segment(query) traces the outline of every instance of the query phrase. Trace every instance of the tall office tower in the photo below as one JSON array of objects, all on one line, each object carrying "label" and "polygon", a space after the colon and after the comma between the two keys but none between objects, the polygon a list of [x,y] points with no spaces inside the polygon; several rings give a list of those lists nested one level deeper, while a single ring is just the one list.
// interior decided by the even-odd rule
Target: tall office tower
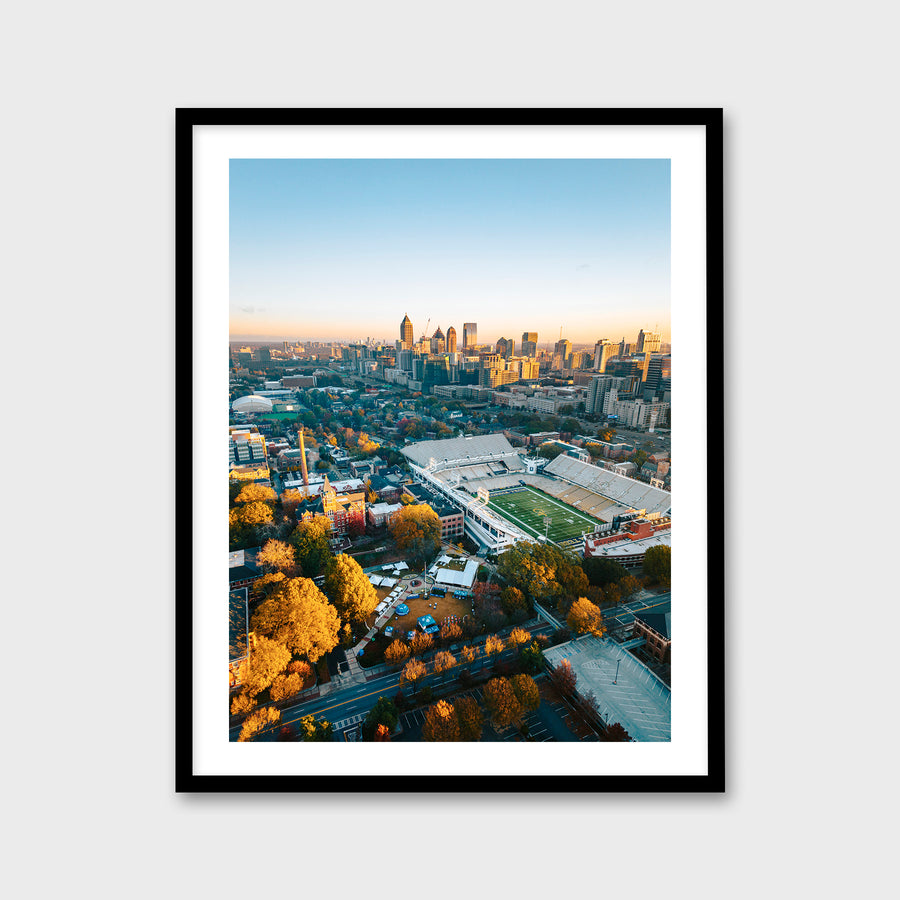
[{"label": "tall office tower", "polygon": [[463,330],[463,349],[472,349],[477,343],[477,323],[470,322],[468,323],[464,323]]},{"label": "tall office tower", "polygon": [[400,326],[400,338],[403,343],[405,349],[411,349],[414,341],[412,321],[405,314]]},{"label": "tall office tower", "polygon": [[446,343],[445,341],[445,337],[441,329],[438,327],[431,339],[430,348],[432,354],[440,354],[445,352]]},{"label": "tall office tower", "polygon": [[[578,350],[578,351],[573,350],[568,359],[567,363],[567,367],[572,370],[581,369],[584,365],[585,357],[590,355],[585,351]],[[593,359],[592,354],[589,359]]]},{"label": "tall office tower", "polygon": [[644,384],[644,391],[645,395],[653,395],[659,391],[661,383],[665,380],[671,380],[671,356],[654,355],[650,356],[648,353],[649,358],[646,376],[643,380]]},{"label": "tall office tower", "polygon": [[457,353],[457,333],[454,327],[450,326],[448,329],[446,337],[447,348],[447,352],[453,353]]},{"label": "tall office tower", "polygon": [[534,332],[526,332],[522,334],[521,352],[523,356],[532,357],[536,357],[537,347],[538,333]]},{"label": "tall office tower", "polygon": [[594,360],[593,369],[603,374],[606,370],[607,362],[612,358],[618,355],[618,345],[610,343],[607,339],[601,339],[595,344],[594,353]]},{"label": "tall office tower", "polygon": [[514,352],[514,340],[501,337],[496,344],[496,350],[497,354],[506,359],[510,358]]},{"label": "tall office tower", "polygon": [[661,340],[661,333],[652,333],[641,330],[638,335],[636,352],[641,353],[654,353],[659,352]]}]

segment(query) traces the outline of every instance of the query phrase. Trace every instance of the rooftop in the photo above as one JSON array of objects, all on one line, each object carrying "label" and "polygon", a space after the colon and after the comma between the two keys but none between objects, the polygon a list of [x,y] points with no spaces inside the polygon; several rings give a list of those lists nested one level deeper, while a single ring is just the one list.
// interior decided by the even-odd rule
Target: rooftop
[{"label": "rooftop", "polygon": [[568,658],[577,677],[577,690],[583,695],[591,690],[597,699],[600,714],[607,723],[620,723],[634,740],[648,742],[671,741],[671,691],[666,685],[632,655],[611,640],[587,636],[543,651],[546,659],[554,666]]}]

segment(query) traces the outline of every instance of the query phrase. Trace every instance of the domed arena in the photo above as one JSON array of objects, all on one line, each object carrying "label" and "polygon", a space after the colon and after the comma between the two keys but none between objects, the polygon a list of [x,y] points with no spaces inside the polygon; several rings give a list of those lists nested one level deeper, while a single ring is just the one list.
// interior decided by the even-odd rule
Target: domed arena
[{"label": "domed arena", "polygon": [[264,397],[256,395],[249,395],[236,399],[232,404],[232,408],[234,412],[245,413],[251,413],[272,412],[273,408],[272,402],[268,399]]}]

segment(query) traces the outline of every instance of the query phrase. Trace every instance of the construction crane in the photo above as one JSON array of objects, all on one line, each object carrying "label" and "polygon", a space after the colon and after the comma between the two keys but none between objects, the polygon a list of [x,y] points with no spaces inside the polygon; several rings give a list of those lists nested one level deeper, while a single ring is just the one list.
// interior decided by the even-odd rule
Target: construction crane
[{"label": "construction crane", "polygon": [[421,340],[425,340],[427,336],[428,329],[430,325],[430,316],[427,321],[426,327],[421,337]]}]

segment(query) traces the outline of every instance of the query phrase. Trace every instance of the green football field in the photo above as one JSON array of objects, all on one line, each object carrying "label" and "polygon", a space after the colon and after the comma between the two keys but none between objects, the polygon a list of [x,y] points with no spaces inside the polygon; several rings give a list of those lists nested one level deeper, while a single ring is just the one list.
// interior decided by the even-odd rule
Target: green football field
[{"label": "green football field", "polygon": [[584,531],[592,531],[600,522],[532,488],[524,488],[515,492],[491,497],[488,505],[527,533],[537,536],[544,536],[546,527],[544,517],[549,514],[551,521],[547,535],[551,541],[558,543],[574,538],[579,538]]}]

